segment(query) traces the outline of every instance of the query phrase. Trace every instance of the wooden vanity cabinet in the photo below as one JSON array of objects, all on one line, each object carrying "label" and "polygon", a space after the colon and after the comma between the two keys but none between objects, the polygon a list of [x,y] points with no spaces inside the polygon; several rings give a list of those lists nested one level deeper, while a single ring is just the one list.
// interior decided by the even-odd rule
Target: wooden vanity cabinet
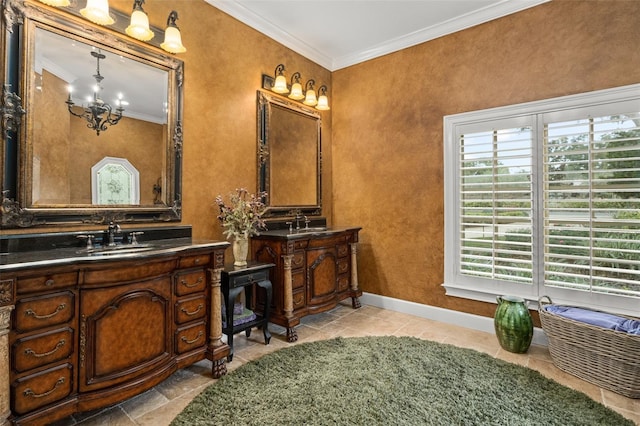
[{"label": "wooden vanity cabinet", "polygon": [[[289,233],[285,231],[264,232],[251,238],[251,252],[254,260],[276,264],[270,276],[273,288],[273,294],[270,321],[287,328],[287,338],[289,342],[296,341],[298,337],[295,328],[304,316],[322,312],[332,309],[342,300],[351,297],[353,308],[360,308],[359,298],[363,292],[358,288],[357,267],[357,251],[358,233],[361,228],[343,228],[314,233]],[[261,311],[260,297],[256,310]]]},{"label": "wooden vanity cabinet", "polygon": [[77,393],[77,327],[76,323],[79,297],[77,288],[78,272],[58,267],[35,271],[35,274],[22,273],[12,278],[16,297],[9,339],[10,381],[10,407],[14,416],[28,415],[33,412],[43,410],[55,403],[60,407],[60,411],[69,414],[73,412],[70,396]]},{"label": "wooden vanity cabinet", "polygon": [[220,272],[224,264],[224,249],[229,243],[223,243],[222,247],[197,248],[127,259],[109,259],[51,267],[25,268],[3,273],[3,282],[12,284],[14,303],[8,340],[9,356],[10,421],[14,424],[34,425],[47,424],[77,412],[91,410],[114,404],[147,390],[165,379],[178,369],[208,357],[213,363],[213,376],[218,377],[226,372],[224,361],[230,349],[221,341]]}]

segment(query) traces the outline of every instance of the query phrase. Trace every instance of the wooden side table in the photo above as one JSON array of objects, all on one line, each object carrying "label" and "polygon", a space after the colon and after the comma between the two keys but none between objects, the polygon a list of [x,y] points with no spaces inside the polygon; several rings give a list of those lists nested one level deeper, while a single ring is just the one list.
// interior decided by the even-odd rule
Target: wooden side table
[{"label": "wooden side table", "polygon": [[[232,361],[234,351],[233,346],[233,338],[234,334],[244,331],[249,338],[252,328],[257,326],[262,328],[265,341],[265,345],[269,344],[271,335],[268,329],[269,314],[270,310],[272,295],[272,284],[269,278],[269,271],[276,264],[251,261],[245,266],[239,267],[231,265],[226,265],[221,274],[221,287],[225,305],[225,314],[226,322],[223,326],[222,331],[227,337],[227,343],[230,349],[227,362]],[[254,285],[262,289],[266,292],[264,312],[260,315],[256,315],[256,318],[245,323],[234,325],[234,304],[237,297],[245,288]],[[253,291],[245,291],[246,307],[253,307],[252,303]]]}]

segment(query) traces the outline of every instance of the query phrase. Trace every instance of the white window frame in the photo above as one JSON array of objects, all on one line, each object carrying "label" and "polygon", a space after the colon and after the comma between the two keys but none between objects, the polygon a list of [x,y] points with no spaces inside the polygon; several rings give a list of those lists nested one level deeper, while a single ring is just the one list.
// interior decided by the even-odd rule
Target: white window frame
[{"label": "white window frame", "polygon": [[534,285],[525,285],[462,275],[458,269],[460,248],[459,231],[460,200],[459,195],[459,155],[457,135],[464,129],[468,132],[478,125],[489,122],[512,121],[528,122],[532,126],[534,142],[533,165],[533,174],[539,173],[543,149],[539,146],[544,124],[541,116],[545,114],[562,115],[562,111],[580,108],[591,108],[595,111],[608,104],[629,104],[624,106],[627,110],[640,111],[640,83],[615,88],[520,104],[452,115],[444,116],[444,170],[445,216],[445,257],[444,286],[447,291],[445,295],[495,303],[497,296],[508,294],[521,297],[529,302],[529,308],[536,309],[539,297],[549,295],[555,303],[584,306],[607,311],[638,316],[640,309],[640,300],[636,298],[595,294],[586,294],[573,290],[545,287],[542,279],[535,279],[543,276],[543,262],[544,252],[540,243],[543,236],[541,204],[543,189],[543,179],[535,179],[533,190],[533,242],[534,256],[533,263]]}]

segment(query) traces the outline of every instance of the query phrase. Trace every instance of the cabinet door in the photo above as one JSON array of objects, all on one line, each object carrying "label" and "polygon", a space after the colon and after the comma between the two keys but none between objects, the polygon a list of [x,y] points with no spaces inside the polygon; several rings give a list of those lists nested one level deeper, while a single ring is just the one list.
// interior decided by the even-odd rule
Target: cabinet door
[{"label": "cabinet door", "polygon": [[307,252],[307,303],[308,307],[325,304],[329,302],[333,302],[336,296],[337,280],[337,268],[336,251],[335,247],[328,248],[308,249]]},{"label": "cabinet door", "polygon": [[169,276],[125,285],[81,291],[80,370],[80,391],[86,391],[100,389],[131,380],[152,371],[171,361],[172,348],[171,325],[172,327],[171,282]]}]

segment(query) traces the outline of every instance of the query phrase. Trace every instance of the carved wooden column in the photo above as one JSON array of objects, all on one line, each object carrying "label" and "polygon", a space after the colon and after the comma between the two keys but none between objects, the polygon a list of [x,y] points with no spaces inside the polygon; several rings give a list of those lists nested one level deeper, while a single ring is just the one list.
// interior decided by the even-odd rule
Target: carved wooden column
[{"label": "carved wooden column", "polygon": [[8,418],[11,414],[10,409],[10,371],[9,336],[11,320],[11,312],[14,308],[14,280],[4,280],[0,282],[0,425],[9,424]]},{"label": "carved wooden column", "polygon": [[[293,289],[292,266],[292,262],[294,255],[290,254],[283,256],[284,265],[283,263],[284,275],[284,305],[283,309],[285,317],[290,321],[293,317]],[[287,342],[294,342],[298,340],[297,331],[292,327],[287,327]]]},{"label": "carved wooden column", "polygon": [[229,348],[222,340],[222,331],[221,292],[221,272],[223,268],[217,268],[215,269],[209,269],[210,281],[210,327],[209,348],[210,358],[212,362],[212,374],[214,378],[218,378],[227,373],[225,360],[229,353]]},{"label": "carved wooden column", "polygon": [[10,415],[10,380],[9,357],[9,337],[11,312],[15,306],[12,305],[0,307],[0,425],[9,424],[8,419]]},{"label": "carved wooden column", "polygon": [[356,295],[359,288],[357,268],[357,249],[358,243],[351,243],[351,289],[353,294],[352,299],[352,306],[354,309],[362,307],[358,297]]}]

